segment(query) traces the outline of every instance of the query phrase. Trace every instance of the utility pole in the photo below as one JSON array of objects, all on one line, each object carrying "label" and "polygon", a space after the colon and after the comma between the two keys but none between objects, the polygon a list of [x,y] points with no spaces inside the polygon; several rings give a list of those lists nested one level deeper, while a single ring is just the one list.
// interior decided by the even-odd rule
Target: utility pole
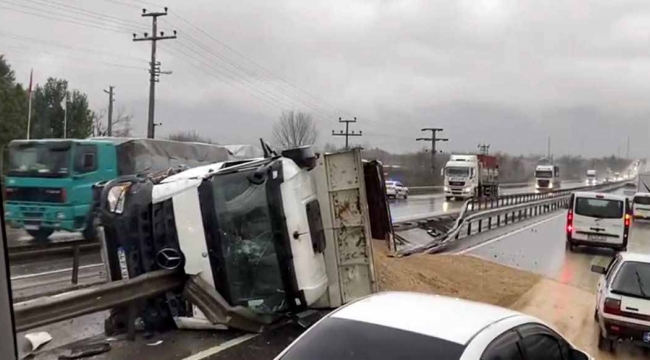
[{"label": "utility pole", "polygon": [[551,138],[552,137],[548,136],[547,143],[547,158],[550,162],[551,158]]},{"label": "utility pole", "polygon": [[429,138],[417,138],[416,141],[431,141],[431,167],[432,173],[435,169],[435,162],[436,146],[436,142],[441,141],[446,142],[450,139],[444,138],[437,138],[436,135],[437,132],[441,132],[444,130],[441,128],[425,128],[421,129],[422,132],[427,131],[431,131],[433,135]]},{"label": "utility pole", "polygon": [[111,137],[112,135],[112,128],[113,124],[112,117],[113,110],[114,94],[114,86],[109,86],[109,90],[104,90],[105,93],[109,94],[108,116],[107,132],[107,136]]},{"label": "utility pole", "polygon": [[489,144],[479,144],[478,146],[480,153],[480,154],[484,155],[488,155],[490,146]]},{"label": "utility pole", "polygon": [[345,120],[341,118],[339,118],[339,123],[345,123],[346,128],[344,133],[341,129],[337,134],[333,129],[332,131],[332,135],[335,136],[345,136],[345,145],[346,151],[349,147],[349,137],[352,136],[362,136],[362,131],[357,132],[356,134],[353,130],[350,134],[349,129],[349,124],[352,123],[356,123],[357,120],[355,116],[352,120]]},{"label": "utility pole", "polygon": [[160,73],[160,63],[156,61],[156,44],[158,40],[176,39],[177,30],[173,31],[174,35],[170,36],[165,36],[162,30],[158,36],[158,32],[157,23],[158,17],[167,15],[168,8],[164,7],[164,12],[149,12],[145,9],[143,9],[142,17],[152,17],[152,33],[149,37],[147,33],[144,33],[144,37],[138,38],[136,34],[133,34],[133,41],[151,41],[151,45],[150,78],[149,105],[147,135],[148,138],[154,138],[155,134],[154,114],[155,110],[155,83],[159,81],[158,76]]}]

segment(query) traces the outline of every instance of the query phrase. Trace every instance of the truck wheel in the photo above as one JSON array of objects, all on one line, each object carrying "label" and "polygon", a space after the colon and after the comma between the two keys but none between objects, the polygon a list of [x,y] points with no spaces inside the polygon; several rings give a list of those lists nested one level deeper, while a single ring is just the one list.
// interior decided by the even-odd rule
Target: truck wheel
[{"label": "truck wheel", "polygon": [[37,230],[27,230],[27,233],[31,236],[37,241],[47,241],[50,235],[52,235],[52,234],[54,230],[50,228],[41,228]]},{"label": "truck wheel", "polygon": [[91,224],[90,224],[82,231],[82,235],[84,239],[89,240],[94,240],[95,238],[96,233],[95,232],[95,227]]},{"label": "truck wheel", "polygon": [[453,198],[451,196],[445,196],[446,201],[449,201]]}]

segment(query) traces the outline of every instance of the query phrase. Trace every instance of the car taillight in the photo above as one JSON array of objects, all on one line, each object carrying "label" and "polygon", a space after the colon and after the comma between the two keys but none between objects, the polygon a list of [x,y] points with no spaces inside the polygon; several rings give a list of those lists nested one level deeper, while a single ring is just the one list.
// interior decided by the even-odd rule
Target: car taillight
[{"label": "car taillight", "polygon": [[566,229],[568,233],[572,232],[573,228],[572,224],[573,218],[573,213],[572,209],[570,209],[567,214],[567,225]]},{"label": "car taillight", "polygon": [[622,313],[620,306],[621,308],[621,300],[607,297],[605,300],[604,305],[603,311],[606,313],[616,315],[621,315]]},{"label": "car taillight", "polygon": [[626,215],[625,213],[625,220],[624,225],[627,227],[629,227],[631,223],[631,216],[628,212]]}]

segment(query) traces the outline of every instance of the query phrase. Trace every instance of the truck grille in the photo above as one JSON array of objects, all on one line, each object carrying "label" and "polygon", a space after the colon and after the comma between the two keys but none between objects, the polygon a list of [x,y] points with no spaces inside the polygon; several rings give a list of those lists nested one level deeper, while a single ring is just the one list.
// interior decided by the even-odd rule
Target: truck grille
[{"label": "truck grille", "polygon": [[61,188],[52,188],[30,187],[6,187],[5,192],[7,201],[37,202],[52,203],[61,203],[65,202],[65,190]]},{"label": "truck grille", "polygon": [[465,184],[465,182],[463,181],[450,181],[449,184],[451,186],[464,186]]},{"label": "truck grille", "polygon": [[538,185],[541,187],[548,187],[549,183],[549,180],[538,180]]}]

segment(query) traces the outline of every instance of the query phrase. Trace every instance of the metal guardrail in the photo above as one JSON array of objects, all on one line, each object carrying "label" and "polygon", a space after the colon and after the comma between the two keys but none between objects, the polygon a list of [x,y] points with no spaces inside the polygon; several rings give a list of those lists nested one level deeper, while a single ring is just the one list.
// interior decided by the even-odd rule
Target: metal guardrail
[{"label": "metal guardrail", "polygon": [[[528,218],[536,216],[556,210],[567,204],[570,195],[574,192],[584,190],[600,190],[611,191],[624,186],[624,182],[587,187],[581,187],[569,189],[564,189],[546,193],[505,195],[497,198],[471,199],[465,203],[454,226],[447,233],[433,239],[429,243],[401,250],[396,253],[397,256],[405,256],[417,253],[434,253],[442,251],[445,247],[459,239],[506,225]],[[483,226],[486,221],[487,229]],[[472,228],[473,223],[477,227]]]},{"label": "metal guardrail", "polygon": [[140,300],[146,299],[171,290],[181,288],[186,280],[186,276],[177,271],[161,270],[147,273],[132,279],[112,282],[49,297],[32,300],[21,303],[14,304],[15,331],[20,332],[65,320],[121,306],[130,305]]}]

